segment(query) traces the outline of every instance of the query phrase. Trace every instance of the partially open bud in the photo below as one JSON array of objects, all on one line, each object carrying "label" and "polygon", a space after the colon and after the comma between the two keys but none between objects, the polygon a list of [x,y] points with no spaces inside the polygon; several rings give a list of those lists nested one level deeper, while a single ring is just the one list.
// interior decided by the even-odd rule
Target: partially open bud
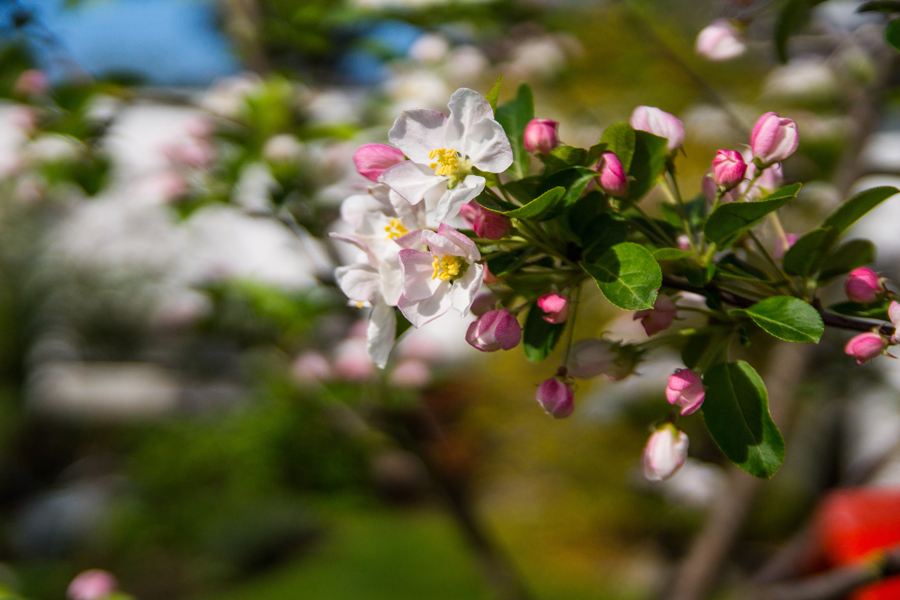
[{"label": "partially open bud", "polygon": [[768,165],[782,161],[794,153],[798,147],[799,139],[796,123],[790,119],[779,117],[775,112],[770,112],[761,116],[756,123],[752,131],[750,145],[754,158],[763,165]]},{"label": "partially open bud", "polygon": [[747,167],[741,154],[737,151],[720,149],[713,160],[712,165],[715,183],[721,188],[729,191],[741,183],[744,177]]},{"label": "partially open bud", "polygon": [[105,570],[95,569],[82,572],[75,577],[67,588],[67,597],[71,600],[101,600],[110,596],[117,590],[117,582],[114,576]]},{"label": "partially open bud", "polygon": [[377,181],[384,171],[406,159],[402,151],[394,147],[383,144],[371,143],[373,144],[366,144],[357,149],[353,156],[353,160],[358,172],[363,176],[373,181]]},{"label": "partially open bud", "polygon": [[526,150],[531,153],[547,155],[559,145],[558,131],[559,123],[549,119],[533,119],[527,125],[523,134],[523,143]]},{"label": "partially open bud", "polygon": [[574,393],[571,387],[555,378],[551,378],[544,381],[539,387],[536,394],[536,399],[547,413],[555,418],[564,418],[570,416],[574,409]]},{"label": "partially open bud", "polygon": [[682,416],[690,415],[700,408],[705,398],[705,389],[699,376],[690,369],[678,369],[669,378],[667,387],[665,391],[667,401],[671,404],[680,408]]},{"label": "partially open bud", "polygon": [[493,352],[501,349],[509,350],[517,346],[521,339],[521,327],[516,318],[506,308],[487,312],[470,324],[465,337],[467,342],[477,349],[486,352]]},{"label": "partially open bud", "polygon": [[471,225],[477,236],[485,239],[496,240],[502,239],[512,227],[511,220],[506,216],[492,212],[482,207],[474,199],[460,208],[459,214]]},{"label": "partially open bud", "polygon": [[565,322],[568,316],[569,308],[568,297],[552,293],[540,297],[537,301],[537,306],[547,314],[542,318],[549,323],[558,324]]},{"label": "partially open bud", "polygon": [[654,335],[660,331],[664,330],[671,326],[677,314],[677,306],[671,297],[660,294],[655,301],[653,309],[647,309],[635,312],[633,319],[636,320],[640,319],[643,327],[648,336]]},{"label": "partially open bud", "polygon": [[614,197],[621,198],[627,196],[628,186],[628,178],[620,161],[614,153],[610,152],[604,152],[594,169],[599,173],[599,185],[604,192]]},{"label": "partially open bud", "polygon": [[701,31],[696,39],[695,50],[697,54],[713,61],[726,61],[741,55],[746,51],[746,46],[741,37],[740,32],[731,21],[724,19],[718,19]]},{"label": "partially open bud", "polygon": [[490,291],[486,291],[478,294],[474,300],[470,309],[471,313],[476,316],[481,316],[494,309],[496,306],[498,299],[496,295]]},{"label": "partially open bud", "polygon": [[873,270],[863,267],[851,271],[845,282],[845,291],[849,300],[863,304],[867,304],[878,300],[886,291],[880,278]]},{"label": "partially open bud", "polygon": [[634,109],[630,121],[632,128],[648,132],[668,140],[667,149],[671,153],[680,147],[684,141],[685,133],[683,123],[676,117],[658,108],[645,106],[639,106]]},{"label": "partially open bud", "polygon": [[651,481],[661,481],[667,479],[676,473],[683,465],[687,458],[689,443],[687,435],[683,432],[679,431],[671,424],[667,423],[653,433],[648,440],[643,452],[643,469],[645,478]]},{"label": "partially open bud", "polygon": [[849,341],[845,347],[845,352],[857,360],[857,364],[861,365],[871,359],[883,354],[888,346],[888,341],[878,333],[870,332],[866,332],[853,337]]}]

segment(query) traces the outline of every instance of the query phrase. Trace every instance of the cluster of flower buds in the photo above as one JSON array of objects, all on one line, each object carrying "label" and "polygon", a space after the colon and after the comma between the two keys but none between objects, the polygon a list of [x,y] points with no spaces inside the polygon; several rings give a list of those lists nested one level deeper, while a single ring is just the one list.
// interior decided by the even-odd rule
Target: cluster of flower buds
[{"label": "cluster of flower buds", "polygon": [[[888,308],[888,315],[895,329],[893,335],[887,337],[876,331],[865,332],[857,335],[850,339],[845,347],[845,353],[854,358],[860,366],[872,359],[885,354],[889,346],[900,342],[900,303],[892,300]],[[870,304],[892,298],[893,294],[886,287],[883,279],[874,271],[868,268],[858,268],[850,272],[845,281],[845,291],[848,299],[852,302],[863,304]]]}]

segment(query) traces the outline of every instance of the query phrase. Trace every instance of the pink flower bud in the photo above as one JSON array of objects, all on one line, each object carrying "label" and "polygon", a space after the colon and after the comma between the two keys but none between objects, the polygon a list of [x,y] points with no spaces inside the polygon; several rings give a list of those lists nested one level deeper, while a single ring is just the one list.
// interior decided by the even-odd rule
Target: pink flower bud
[{"label": "pink flower bud", "polygon": [[683,465],[687,458],[689,443],[687,435],[683,432],[679,431],[671,424],[665,424],[651,435],[644,449],[643,458],[643,469],[645,478],[651,481],[661,481],[667,479],[676,473]]},{"label": "pink flower bud", "polygon": [[477,349],[486,352],[493,352],[501,349],[509,350],[517,346],[521,339],[521,327],[515,317],[506,308],[487,312],[470,324],[465,337],[467,342]]},{"label": "pink flower bud", "polygon": [[565,322],[567,319],[569,310],[568,303],[569,305],[568,297],[552,293],[540,297],[537,301],[537,306],[547,314],[542,318],[549,323],[558,324]]},{"label": "pink flower bud", "polygon": [[845,282],[845,291],[849,300],[863,304],[867,304],[878,300],[886,291],[878,275],[873,270],[863,267],[851,271]]},{"label": "pink flower bud", "polygon": [[325,356],[318,352],[312,351],[304,353],[297,357],[292,366],[291,370],[294,377],[303,384],[314,384],[328,380],[331,376],[331,368],[329,363]]},{"label": "pink flower bud", "polygon": [[477,236],[485,239],[496,240],[502,239],[511,228],[512,226],[511,220],[507,217],[490,211],[482,207],[474,199],[460,208],[460,215],[471,225]]},{"label": "pink flower bud", "polygon": [[91,569],[83,572],[77,575],[72,581],[68,587],[67,592],[67,597],[71,600],[100,600],[109,596],[117,590],[117,582],[114,576],[106,571],[98,569]]},{"label": "pink flower bud", "polygon": [[712,166],[715,184],[720,187],[726,190],[730,190],[740,184],[744,177],[747,167],[740,153],[736,151],[719,149],[713,161]]},{"label": "pink flower bud", "polygon": [[799,139],[796,123],[790,119],[779,117],[775,112],[769,112],[760,117],[753,128],[750,145],[753,155],[761,164],[766,165],[782,161],[794,153],[798,147]]},{"label": "pink flower bud", "polygon": [[357,149],[353,156],[353,160],[359,173],[363,176],[373,181],[377,181],[383,172],[406,159],[402,151],[394,147],[383,144],[371,143],[373,144],[366,144]]},{"label": "pink flower bud", "polygon": [[476,316],[481,316],[490,311],[495,309],[498,299],[491,291],[486,291],[478,294],[474,300],[470,308],[470,312]]},{"label": "pink flower bud", "polygon": [[676,242],[678,249],[685,251],[690,251],[691,249],[690,240],[687,236],[682,234],[677,237]]},{"label": "pink flower bud", "polygon": [[570,416],[574,409],[574,392],[570,386],[554,378],[551,378],[544,381],[539,387],[536,394],[536,399],[547,413],[555,418],[564,418]]},{"label": "pink flower bud", "polygon": [[635,312],[633,319],[640,320],[643,327],[649,337],[671,326],[677,314],[677,307],[671,297],[664,295],[658,295],[654,305],[653,309],[647,309]]},{"label": "pink flower bud", "polygon": [[669,378],[667,387],[665,391],[666,397],[669,403],[681,408],[681,416],[690,415],[700,408],[705,398],[705,389],[699,376],[690,369],[678,369]]},{"label": "pink flower bud", "polygon": [[558,131],[559,123],[549,119],[533,119],[527,125],[524,131],[523,138],[523,143],[526,150],[531,153],[542,154],[548,154],[561,143],[558,137]]},{"label": "pink flower bud", "polygon": [[604,152],[594,169],[600,173],[599,181],[601,189],[611,196],[619,198],[627,196],[628,187],[628,178],[620,161],[614,153],[610,152]]},{"label": "pink flower bud", "polygon": [[46,74],[42,71],[34,69],[29,69],[20,74],[14,85],[14,93],[21,96],[39,96],[44,95],[50,90],[50,81]]},{"label": "pink flower bud", "polygon": [[731,21],[724,19],[718,19],[701,31],[696,39],[695,50],[697,54],[713,61],[726,61],[741,55],[746,51],[746,46],[742,40],[740,32]]},{"label": "pink flower bud", "polygon": [[389,377],[391,384],[399,388],[414,389],[420,389],[427,386],[431,379],[431,370],[428,364],[422,360],[414,359],[406,359],[399,363],[391,372]]},{"label": "pink flower bud", "polygon": [[900,343],[900,302],[892,301],[888,310],[889,317],[895,328],[895,332],[891,339],[891,343]]},{"label": "pink flower bud", "polygon": [[685,135],[684,126],[678,118],[658,108],[645,106],[638,106],[633,112],[630,121],[631,126],[635,129],[645,131],[668,140],[667,147],[670,153],[674,151],[682,145]]},{"label": "pink flower bud", "polygon": [[576,343],[571,347],[568,364],[568,375],[580,379],[589,379],[604,374],[609,380],[616,381],[623,379],[632,373],[636,365],[634,361],[621,356],[614,346],[605,340],[594,338],[589,338]]},{"label": "pink flower bud", "polygon": [[872,332],[866,332],[851,338],[845,347],[845,352],[856,359],[857,363],[861,365],[871,359],[883,354],[888,345],[888,341],[879,334]]}]

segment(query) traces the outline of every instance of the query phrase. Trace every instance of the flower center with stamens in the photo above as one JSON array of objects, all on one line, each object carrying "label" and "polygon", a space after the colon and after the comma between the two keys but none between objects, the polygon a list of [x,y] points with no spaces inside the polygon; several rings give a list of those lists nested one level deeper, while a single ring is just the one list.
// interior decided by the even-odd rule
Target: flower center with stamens
[{"label": "flower center with stamens", "polygon": [[441,257],[434,256],[433,263],[434,270],[432,279],[439,279],[443,281],[448,281],[460,275],[460,262],[458,257],[451,255],[445,255]]},{"label": "flower center with stamens", "polygon": [[392,218],[389,225],[383,228],[388,234],[385,240],[395,240],[408,234],[409,232],[399,219]]}]

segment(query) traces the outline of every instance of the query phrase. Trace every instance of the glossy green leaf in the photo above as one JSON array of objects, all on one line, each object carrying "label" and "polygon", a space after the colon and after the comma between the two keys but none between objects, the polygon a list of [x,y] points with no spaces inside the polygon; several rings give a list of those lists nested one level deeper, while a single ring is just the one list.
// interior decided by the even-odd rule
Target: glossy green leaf
[{"label": "glossy green leaf", "polygon": [[503,127],[512,146],[514,160],[508,171],[512,172],[517,178],[521,178],[527,173],[531,155],[524,149],[523,138],[524,130],[527,125],[534,117],[534,108],[532,90],[527,84],[522,84],[519,88],[515,99],[500,106],[496,111],[496,119]]},{"label": "glossy green leaf", "polygon": [[584,248],[583,257],[586,262],[594,262],[612,247],[626,241],[628,233],[627,223],[619,217],[610,213],[604,213],[592,220],[583,236]]},{"label": "glossy green leaf", "polygon": [[709,240],[716,243],[720,248],[726,247],[735,240],[738,235],[759,223],[769,214],[777,210],[796,197],[801,185],[800,183],[783,187],[762,200],[749,202],[733,202],[722,204],[709,216],[704,227],[704,233]]},{"label": "glossy green leaf", "polygon": [[896,187],[884,186],[866,190],[847,200],[822,222],[821,228],[834,227],[839,233],[843,232],[864,215],[884,201],[900,192]]},{"label": "glossy green leaf", "polygon": [[503,214],[509,217],[523,219],[528,219],[540,221],[552,218],[562,213],[561,202],[566,191],[564,187],[554,187],[524,206],[504,213]]},{"label": "glossy green leaf", "polygon": [[668,158],[667,139],[642,131],[635,131],[635,147],[630,166],[626,171],[632,180],[629,186],[629,193],[632,199],[639,200],[649,192],[654,187],[665,170]]},{"label": "glossy green leaf", "polygon": [[576,203],[587,186],[597,175],[597,172],[585,167],[572,167],[553,174],[544,181],[539,189],[543,193],[555,187],[562,187],[566,190],[562,200],[563,206],[570,206]]},{"label": "glossy green leaf", "polygon": [[552,174],[566,168],[574,166],[585,166],[587,160],[588,152],[584,149],[566,145],[562,145],[553,149],[544,161],[544,168],[543,172],[544,176]]},{"label": "glossy green leaf", "polygon": [[581,265],[595,280],[603,295],[614,305],[625,310],[639,310],[652,308],[662,281],[662,275],[660,267],[649,251],[640,245],[626,242],[618,244],[609,249],[593,263],[583,261]]},{"label": "glossy green leaf", "polygon": [[818,282],[825,282],[848,273],[855,269],[875,262],[875,246],[871,241],[862,239],[855,239],[842,244],[830,252],[822,262],[823,266],[817,277]]},{"label": "glossy green leaf", "polygon": [[495,84],[485,98],[487,99],[493,111],[496,112],[500,89],[503,77],[501,75]]},{"label": "glossy green leaf", "polygon": [[895,19],[889,22],[885,28],[884,35],[887,42],[896,50],[900,50],[900,20]]},{"label": "glossy green leaf", "polygon": [[711,435],[726,457],[737,466],[754,476],[762,478],[770,478],[777,472],[784,460],[785,448],[783,439],[769,412],[767,392],[763,381],[753,368],[745,361],[718,364],[708,371],[703,379],[706,389],[706,397],[701,410],[704,421]]},{"label": "glossy green leaf", "polygon": [[788,249],[783,258],[783,267],[786,273],[790,275],[808,276],[817,271],[824,254],[833,244],[839,235],[836,229],[830,227],[815,229],[803,235]]},{"label": "glossy green leaf", "polygon": [[476,197],[476,202],[485,209],[498,213],[503,213],[520,208],[515,205],[499,198],[486,191]]},{"label": "glossy green leaf", "polygon": [[575,203],[570,206],[566,213],[567,228],[573,233],[579,244],[584,248],[591,243],[584,241],[591,236],[592,222],[601,215],[610,211],[610,207],[606,197],[596,190],[587,193],[577,199]]},{"label": "glossy green leaf", "polygon": [[693,253],[692,252],[675,248],[659,248],[652,252],[654,259],[658,261],[673,260],[678,260],[692,257]]},{"label": "glossy green leaf", "polygon": [[532,361],[538,362],[544,360],[553,350],[561,338],[565,329],[565,324],[551,324],[543,319],[544,313],[536,304],[532,304],[528,312],[523,333],[523,346],[526,357]]},{"label": "glossy green leaf", "polygon": [[523,264],[530,257],[534,250],[533,248],[522,248],[502,253],[487,260],[487,265],[491,274],[496,277],[505,277]]},{"label": "glossy green leaf", "polygon": [[629,172],[636,145],[636,133],[629,123],[620,122],[610,124],[601,136],[601,143],[607,144],[607,150],[614,153],[622,164],[624,172]]},{"label": "glossy green leaf", "polygon": [[751,317],[753,321],[768,333],[782,340],[801,343],[817,343],[824,332],[824,323],[818,311],[809,304],[800,299],[788,296],[774,296],[761,301],[742,311]]},{"label": "glossy green leaf", "polygon": [[889,13],[900,12],[900,1],[896,0],[873,0],[873,1],[862,3],[856,10],[857,13],[872,12],[882,12]]}]

